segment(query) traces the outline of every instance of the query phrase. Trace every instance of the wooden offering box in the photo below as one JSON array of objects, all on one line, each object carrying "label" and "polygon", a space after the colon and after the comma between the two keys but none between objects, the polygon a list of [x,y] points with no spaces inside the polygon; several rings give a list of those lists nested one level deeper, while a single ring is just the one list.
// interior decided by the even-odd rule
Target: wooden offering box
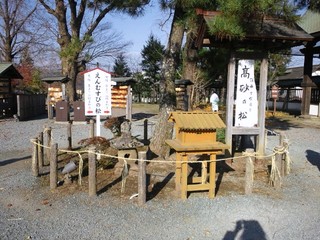
[{"label": "wooden offering box", "polygon": [[[176,189],[181,192],[181,198],[187,198],[187,191],[198,191],[209,190],[209,197],[214,198],[215,186],[216,155],[224,153],[224,150],[229,148],[226,144],[216,141],[216,129],[226,127],[224,123],[217,113],[213,112],[172,112],[169,116],[169,121],[174,122],[175,135],[175,139],[166,140],[167,144],[176,151]],[[202,161],[202,167],[201,176],[192,178],[190,182],[188,182],[188,155],[202,155],[204,154],[209,155],[210,157],[209,161]],[[209,175],[208,172],[208,165],[209,167]]]}]

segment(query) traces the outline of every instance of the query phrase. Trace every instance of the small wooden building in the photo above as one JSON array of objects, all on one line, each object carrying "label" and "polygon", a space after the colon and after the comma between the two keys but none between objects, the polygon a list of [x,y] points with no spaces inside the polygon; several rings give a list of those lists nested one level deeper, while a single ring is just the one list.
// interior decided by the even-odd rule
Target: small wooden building
[{"label": "small wooden building", "polygon": [[16,113],[16,99],[13,91],[14,91],[12,87],[12,80],[15,79],[23,79],[22,75],[18,72],[18,70],[14,67],[12,63],[0,63],[0,117],[10,117],[14,114]]},{"label": "small wooden building", "polygon": [[131,87],[136,81],[131,77],[119,77],[115,78],[110,79],[115,83],[112,87],[111,93],[112,91],[112,107],[121,108],[126,108],[127,106],[127,99],[131,97],[129,94],[131,95]]},{"label": "small wooden building", "polygon": [[177,104],[176,108],[177,110],[188,111],[189,107],[190,109],[189,104],[188,87],[189,86],[193,84],[193,82],[189,80],[185,80],[181,79],[182,80],[175,80],[176,99]]},{"label": "small wooden building", "polygon": [[47,104],[51,105],[55,105],[58,101],[65,100],[66,97],[65,92],[65,83],[67,83],[70,79],[66,76],[48,76],[50,77],[46,77],[42,78],[42,81],[47,83],[48,85],[48,95]]},{"label": "small wooden building", "polygon": [[[167,144],[176,151],[176,174],[175,176],[176,190],[181,192],[181,198],[186,199],[188,191],[198,191],[209,190],[209,198],[213,198],[215,193],[216,155],[224,154],[224,150],[230,148],[225,144],[217,141],[217,137],[216,130],[220,128],[225,128],[226,126],[217,113],[211,112],[172,112],[169,116],[168,121],[174,122],[175,138],[173,139],[166,140]],[[209,160],[205,161],[201,161],[201,176],[193,177],[189,180],[188,173],[188,164],[190,155],[209,155]]]}]

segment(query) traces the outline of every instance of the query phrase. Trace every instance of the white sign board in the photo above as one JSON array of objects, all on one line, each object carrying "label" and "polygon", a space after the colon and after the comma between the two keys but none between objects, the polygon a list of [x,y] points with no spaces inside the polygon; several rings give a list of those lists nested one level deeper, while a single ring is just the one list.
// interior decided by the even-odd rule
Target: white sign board
[{"label": "white sign board", "polygon": [[257,91],[254,78],[254,60],[239,60],[238,63],[237,86],[236,95],[236,107],[235,122],[235,126],[250,127],[257,126],[258,122],[258,108]]},{"label": "white sign board", "polygon": [[88,116],[97,115],[95,116],[106,115],[111,115],[111,74],[98,68],[93,70],[89,71],[84,74],[84,84],[85,106],[85,115]]}]

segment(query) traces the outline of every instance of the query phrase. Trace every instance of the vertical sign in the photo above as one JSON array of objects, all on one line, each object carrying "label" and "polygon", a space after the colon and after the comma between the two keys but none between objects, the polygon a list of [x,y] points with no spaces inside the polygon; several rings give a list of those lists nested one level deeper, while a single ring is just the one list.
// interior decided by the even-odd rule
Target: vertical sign
[{"label": "vertical sign", "polygon": [[108,73],[99,69],[95,69],[84,74],[84,80],[85,102],[85,116],[96,115],[111,115],[111,75]]},{"label": "vertical sign", "polygon": [[254,77],[254,60],[239,60],[238,63],[237,86],[236,95],[236,107],[235,122],[235,126],[252,127],[257,126],[258,122],[258,107],[257,92]]},{"label": "vertical sign", "polygon": [[100,137],[100,115],[111,115],[111,77],[110,73],[108,73],[98,68],[93,70],[89,71],[84,74],[85,108],[85,115],[88,116],[96,115],[96,135]]}]

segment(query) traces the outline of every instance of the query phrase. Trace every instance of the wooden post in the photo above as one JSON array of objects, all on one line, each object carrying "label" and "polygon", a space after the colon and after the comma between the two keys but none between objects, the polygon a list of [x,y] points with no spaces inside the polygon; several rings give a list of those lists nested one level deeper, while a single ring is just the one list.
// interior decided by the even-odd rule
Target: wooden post
[{"label": "wooden post", "polygon": [[57,182],[58,178],[57,174],[58,170],[58,163],[57,165],[58,159],[58,144],[56,143],[54,144],[52,144],[50,148],[50,189],[52,190],[57,188]]},{"label": "wooden post", "polygon": [[54,113],[53,108],[53,106],[52,105],[48,103],[47,107],[48,109],[48,119],[53,119],[54,115],[53,117],[54,114],[53,111]]},{"label": "wooden post", "polygon": [[[289,152],[285,152],[283,155],[284,169],[284,175],[285,175],[289,174],[291,169],[290,168],[290,163],[285,162],[288,160],[289,160],[289,155],[288,157],[286,156],[288,153]],[[284,149],[287,149],[288,151],[289,145],[288,139],[284,139],[282,147],[283,145]]]},{"label": "wooden post", "polygon": [[72,121],[69,121],[68,124],[67,132],[68,140],[68,149],[71,150],[72,148]]},{"label": "wooden post", "polygon": [[210,154],[210,159],[211,161],[209,167],[209,182],[210,186],[209,191],[209,197],[210,199],[215,197],[216,183],[216,154]]},{"label": "wooden post", "polygon": [[244,156],[246,156],[246,163],[245,180],[245,194],[251,194],[252,192],[253,184],[254,166],[254,157],[252,156],[254,153],[254,149],[250,148],[245,150]]},{"label": "wooden post", "polygon": [[94,120],[92,119],[90,119],[90,129],[89,138],[93,138],[94,136]]},{"label": "wooden post", "polygon": [[188,174],[188,157],[187,155],[183,155],[182,158],[182,163],[181,181],[181,198],[183,199],[187,199],[187,192]]},{"label": "wooden post", "polygon": [[131,122],[132,118],[132,102],[131,87],[132,86],[128,85],[127,90],[127,95],[126,110],[126,119],[130,120]]},{"label": "wooden post", "polygon": [[180,153],[176,152],[176,162],[175,179],[175,189],[177,193],[180,193],[181,189],[181,165],[182,157]]},{"label": "wooden post", "polygon": [[146,162],[143,160],[146,160],[146,152],[144,151],[139,151],[138,154],[139,159],[138,166],[139,171],[138,180],[138,201],[139,205],[142,205],[146,203]]},{"label": "wooden post", "polygon": [[44,154],[43,139],[43,132],[41,132],[39,133],[38,142],[38,161],[39,169],[43,167],[44,163]]},{"label": "wooden post", "polygon": [[[279,158],[280,171],[281,177],[285,176],[286,168],[285,156],[283,152],[282,154],[278,154],[280,155]],[[280,145],[278,149],[283,150],[281,149],[285,149],[284,148],[285,135],[283,133],[280,133],[280,139],[279,141]]]},{"label": "wooden post", "polygon": [[226,150],[226,157],[230,157],[232,154],[232,129],[233,125],[234,107],[234,102],[235,102],[234,98],[235,78],[236,60],[234,54],[232,54],[229,60],[228,68],[227,87],[226,111],[226,123],[225,140],[226,144],[231,147],[230,148]]},{"label": "wooden post", "polygon": [[89,161],[88,165],[89,169],[89,174],[88,178],[89,184],[89,196],[92,197],[97,195],[96,177],[97,173],[96,172],[96,161],[95,146],[94,148],[93,146],[89,148]]},{"label": "wooden post", "polygon": [[50,156],[51,152],[50,154],[51,150],[50,150],[52,139],[52,128],[50,127],[46,128],[45,129],[47,133],[46,136],[46,141],[47,145],[45,146],[47,146],[46,151],[46,158],[48,161],[46,162],[50,162]]},{"label": "wooden post", "polygon": [[283,147],[281,146],[276,146],[278,147],[274,147],[275,155],[275,165],[276,167],[279,171],[280,177],[277,173],[275,176],[274,181],[274,186],[276,189],[280,189],[281,185],[281,181],[282,171],[281,166],[282,168],[282,154],[281,154],[277,152],[283,149]]},{"label": "wooden post", "polygon": [[266,56],[264,56],[261,61],[260,70],[259,89],[258,100],[259,104],[258,109],[258,124],[259,128],[258,141],[258,145],[257,150],[260,156],[265,154],[265,136],[264,138],[265,130],[265,119],[266,99],[267,80],[268,78],[268,60]]},{"label": "wooden post", "polygon": [[33,142],[32,162],[32,172],[33,176],[39,176],[39,172],[38,157],[38,146],[37,148],[38,139],[36,138],[30,140]]},{"label": "wooden post", "polygon": [[148,119],[145,119],[144,122],[144,143],[147,143],[148,139]]}]

